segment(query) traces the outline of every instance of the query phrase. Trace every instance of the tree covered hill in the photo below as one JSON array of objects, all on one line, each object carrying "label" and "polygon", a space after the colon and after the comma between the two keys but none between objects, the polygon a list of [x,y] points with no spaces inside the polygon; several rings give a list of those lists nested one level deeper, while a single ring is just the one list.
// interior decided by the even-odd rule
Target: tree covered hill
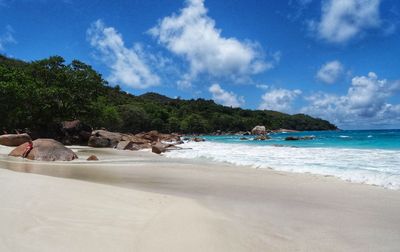
[{"label": "tree covered hill", "polygon": [[61,122],[67,120],[79,119],[96,128],[104,127],[110,130],[128,132],[138,132],[152,130],[157,130],[162,132],[207,133],[219,130],[226,131],[246,131],[257,125],[264,125],[270,129],[283,128],[297,130],[336,130],[336,126],[324,120],[313,118],[305,114],[290,115],[274,111],[262,110],[252,110],[222,106],[211,100],[199,99],[186,100],[170,98],[156,93],[147,93],[143,95],[137,96],[122,91],[119,86],[112,87],[90,66],[77,60],[67,63],[61,56],[54,56],[46,59],[30,62],[26,62],[5,57],[0,55],[0,128],[7,131],[15,129],[27,129],[44,132],[53,128]]}]

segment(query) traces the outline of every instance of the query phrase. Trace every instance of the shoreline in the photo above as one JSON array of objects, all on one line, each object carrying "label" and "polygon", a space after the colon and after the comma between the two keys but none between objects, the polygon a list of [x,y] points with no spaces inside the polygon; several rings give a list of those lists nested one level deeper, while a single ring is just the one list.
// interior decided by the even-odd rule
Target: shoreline
[{"label": "shoreline", "polygon": [[[135,195],[143,193],[155,194],[190,201],[196,205],[184,203],[173,211],[178,215],[194,212],[202,217],[187,215],[187,221],[191,221],[194,227],[200,226],[204,221],[203,217],[207,215],[207,228],[186,231],[188,241],[194,237],[204,237],[203,241],[192,241],[192,244],[201,244],[200,248],[212,251],[247,251],[251,250],[264,251],[291,251],[295,250],[318,251],[395,251],[400,245],[400,218],[398,214],[400,207],[400,192],[373,186],[346,182],[333,177],[242,167],[221,163],[168,158],[145,152],[118,151],[110,149],[92,149],[84,147],[78,153],[83,161],[84,155],[95,154],[99,156],[100,162],[62,162],[50,163],[20,160],[13,158],[0,161],[0,166],[19,171],[49,175],[40,177],[53,183],[61,179],[73,184],[81,183],[127,191]],[[162,242],[156,242],[172,248],[178,237],[170,237]],[[169,230],[181,226],[174,222],[168,223],[163,232],[170,235]],[[216,237],[222,244],[210,239],[204,232]],[[84,199],[93,197],[78,189]],[[58,190],[61,196],[69,194],[64,190]],[[32,174],[24,174],[27,182]],[[149,236],[155,235],[157,230],[151,230]],[[183,249],[192,248],[190,244],[186,244]],[[50,200],[45,197],[41,200],[45,203]],[[82,201],[76,201],[74,205],[81,205]],[[104,206],[103,202],[97,202],[98,206]]]}]

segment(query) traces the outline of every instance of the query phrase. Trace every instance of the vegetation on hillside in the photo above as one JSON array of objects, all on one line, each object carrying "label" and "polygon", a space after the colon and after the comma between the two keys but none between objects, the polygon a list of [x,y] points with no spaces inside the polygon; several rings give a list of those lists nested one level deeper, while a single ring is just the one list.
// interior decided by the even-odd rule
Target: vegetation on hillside
[{"label": "vegetation on hillside", "polygon": [[119,86],[111,87],[91,66],[76,60],[68,64],[62,57],[56,56],[37,61],[27,62],[8,58],[0,55],[0,129],[9,131],[28,128],[33,131],[44,131],[49,130],[62,121],[78,119],[96,128],[104,127],[110,130],[128,132],[140,132],[154,129],[163,132],[202,133],[207,133],[219,130],[226,131],[246,131],[257,125],[264,125],[270,129],[284,128],[298,130],[334,130],[335,126],[324,120],[313,118],[304,114],[290,115],[273,111],[250,110],[238,108],[232,108],[216,104],[212,100],[198,99],[186,100],[174,99],[155,93],[149,93],[139,96],[135,96],[122,91]]}]

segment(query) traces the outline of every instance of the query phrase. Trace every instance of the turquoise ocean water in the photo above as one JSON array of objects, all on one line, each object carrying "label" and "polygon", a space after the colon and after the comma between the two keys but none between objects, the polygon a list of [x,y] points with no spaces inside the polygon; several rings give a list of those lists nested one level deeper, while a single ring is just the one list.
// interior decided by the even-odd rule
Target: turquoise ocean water
[{"label": "turquoise ocean water", "polygon": [[[400,130],[347,130],[345,131],[310,131],[291,133],[284,133],[270,134],[271,139],[266,141],[251,141],[254,137],[255,136],[205,136],[205,138],[210,141],[222,143],[229,143],[233,144],[238,143],[242,144],[246,142],[246,144],[254,145],[267,146],[280,145],[309,148],[315,147],[348,148],[371,149],[385,149],[400,150]],[[284,139],[289,136],[303,137],[306,136],[313,136],[316,138],[312,140],[294,141],[285,141]],[[247,137],[250,141],[245,141],[239,140],[243,137]]]},{"label": "turquoise ocean water", "polygon": [[[198,143],[194,142],[185,142],[183,150],[169,152],[164,155],[168,157],[212,160],[237,165],[243,165],[255,168],[268,168],[283,171],[302,173],[308,173],[332,176],[351,182],[375,185],[396,190],[400,190],[400,130],[369,130],[355,131],[349,130],[345,131],[320,131],[270,134],[271,139],[264,141],[253,141],[254,136],[205,136],[207,141]],[[288,136],[315,136],[314,140],[288,141],[283,140]],[[249,140],[240,140],[241,137],[245,137]]]}]

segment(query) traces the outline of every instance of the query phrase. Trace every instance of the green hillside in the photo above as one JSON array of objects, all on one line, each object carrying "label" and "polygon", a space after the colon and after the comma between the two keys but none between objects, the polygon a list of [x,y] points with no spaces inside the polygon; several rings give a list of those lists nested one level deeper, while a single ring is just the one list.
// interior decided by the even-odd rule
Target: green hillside
[{"label": "green hillside", "polygon": [[146,131],[155,129],[164,132],[201,133],[213,132],[217,130],[228,131],[246,131],[257,125],[264,125],[270,129],[284,128],[298,130],[333,130],[337,127],[324,120],[313,118],[305,114],[290,115],[273,111],[249,110],[218,105],[214,101],[202,99],[190,100],[174,99],[155,93],[149,93],[137,96],[122,91],[119,86],[112,87],[90,66],[76,60],[66,63],[62,57],[56,56],[34,62],[25,62],[0,56],[0,128],[6,131],[11,131],[15,129],[26,129],[43,132],[50,130],[63,121],[67,120],[80,119],[95,128],[103,127],[113,131],[134,132]]}]

